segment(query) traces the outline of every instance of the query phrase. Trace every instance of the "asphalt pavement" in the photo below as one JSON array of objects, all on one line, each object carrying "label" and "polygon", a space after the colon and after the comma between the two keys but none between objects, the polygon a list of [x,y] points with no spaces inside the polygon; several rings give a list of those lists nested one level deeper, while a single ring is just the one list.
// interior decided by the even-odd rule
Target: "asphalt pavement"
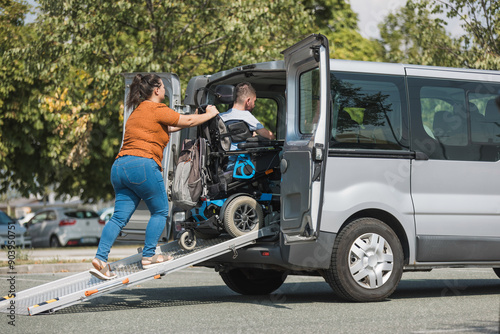
[{"label": "asphalt pavement", "polygon": [[[245,296],[237,294],[226,287],[217,273],[211,269],[195,267],[182,270],[158,279],[149,281],[62,309],[51,315],[15,316],[15,327],[9,324],[10,318],[0,313],[0,327],[3,333],[132,333],[218,333],[276,333],[331,333],[410,334],[499,333],[500,281],[490,268],[465,269],[437,269],[427,273],[406,273],[394,294],[386,301],[378,303],[350,303],[338,299],[325,281],[321,277],[290,276],[278,290],[269,295],[261,296]],[[70,272],[50,274],[24,274],[16,276],[15,287],[20,291],[69,276]],[[0,292],[5,293],[10,287],[9,276],[0,275]]]}]

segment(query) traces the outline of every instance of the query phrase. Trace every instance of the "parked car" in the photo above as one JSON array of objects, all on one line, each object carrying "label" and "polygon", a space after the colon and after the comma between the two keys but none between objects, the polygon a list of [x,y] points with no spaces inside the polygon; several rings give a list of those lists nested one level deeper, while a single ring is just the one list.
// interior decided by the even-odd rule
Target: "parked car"
[{"label": "parked car", "polygon": [[109,208],[105,208],[99,211],[98,210],[100,224],[103,225],[105,225],[111,218],[114,212],[114,207],[107,207]]},{"label": "parked car", "polygon": [[17,219],[17,221],[18,221],[20,225],[24,226],[28,221],[32,219],[35,214],[35,213],[31,212],[33,213],[29,213],[25,216]]},{"label": "parked car", "polygon": [[69,246],[89,244],[97,244],[101,235],[103,224],[100,223],[98,214],[94,211],[90,210],[69,208],[50,208],[39,212],[26,224],[32,238],[32,243],[33,247],[52,247]]},{"label": "parked car", "polygon": [[0,246],[2,247],[10,245],[23,248],[27,248],[31,247],[31,239],[29,234],[26,228],[22,226],[15,220],[0,210]]}]

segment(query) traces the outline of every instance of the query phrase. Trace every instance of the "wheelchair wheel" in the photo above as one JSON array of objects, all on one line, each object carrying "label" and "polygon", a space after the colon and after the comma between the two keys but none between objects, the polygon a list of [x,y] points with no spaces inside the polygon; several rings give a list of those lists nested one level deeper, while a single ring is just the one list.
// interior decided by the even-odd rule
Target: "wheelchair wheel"
[{"label": "wheelchair wheel", "polygon": [[240,196],[233,199],[227,206],[224,213],[224,226],[226,230],[231,236],[236,237],[241,236],[259,229],[263,226],[263,213],[262,208],[256,200],[248,196]]},{"label": "wheelchair wheel", "polygon": [[181,235],[179,239],[179,244],[183,249],[187,250],[191,250],[195,248],[196,244],[196,237],[192,231],[186,230]]}]

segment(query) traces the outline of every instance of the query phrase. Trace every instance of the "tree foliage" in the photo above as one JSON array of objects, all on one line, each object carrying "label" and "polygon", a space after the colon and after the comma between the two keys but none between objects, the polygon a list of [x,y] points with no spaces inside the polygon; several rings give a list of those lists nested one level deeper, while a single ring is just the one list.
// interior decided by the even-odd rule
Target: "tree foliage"
[{"label": "tree foliage", "polygon": [[[500,2],[493,0],[481,0],[477,1],[467,0],[421,0],[419,1],[409,1],[398,13],[389,15],[384,23],[380,24],[381,34],[381,43],[386,49],[385,59],[389,61],[400,62],[485,69],[500,69]],[[457,36],[452,36],[445,30],[450,19],[459,20],[464,33]]]},{"label": "tree foliage", "polygon": [[330,43],[330,58],[371,61],[381,61],[383,56],[383,48],[375,41],[363,38],[359,32],[357,15],[345,0],[305,0],[304,5],[311,11],[314,18],[315,25],[318,27],[318,31],[327,37]]},{"label": "tree foliage", "polygon": [[[113,192],[109,179],[109,169],[120,147],[122,133],[124,80],[119,73],[132,72],[174,72],[186,83],[190,77],[244,64],[281,59],[280,51],[309,34],[320,31],[333,39],[340,58],[365,59],[376,53],[356,43],[368,43],[373,49],[373,42],[365,41],[356,31],[356,16],[344,1],[244,0],[227,1],[217,0],[185,0],[181,1],[159,0],[38,0],[36,22],[26,24],[24,20],[30,8],[23,0],[0,0],[0,48],[2,52],[0,71],[0,170],[1,193],[11,188],[20,190],[23,194],[34,193],[44,194],[47,185],[53,185],[57,194],[77,195],[85,199],[111,198]],[[347,37],[335,41],[339,32]]]}]

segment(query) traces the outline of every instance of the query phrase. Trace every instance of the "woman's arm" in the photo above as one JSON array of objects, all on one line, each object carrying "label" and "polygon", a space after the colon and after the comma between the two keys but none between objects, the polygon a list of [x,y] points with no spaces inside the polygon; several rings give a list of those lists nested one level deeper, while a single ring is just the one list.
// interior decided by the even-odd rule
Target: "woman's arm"
[{"label": "woman's arm", "polygon": [[179,131],[183,128],[171,126],[168,126],[168,132],[170,133]]},{"label": "woman's arm", "polygon": [[210,105],[206,107],[206,113],[200,114],[180,115],[177,125],[175,127],[169,126],[170,131],[172,128],[172,132],[178,131],[184,128],[192,127],[200,125],[216,116],[219,112],[215,106]]}]

